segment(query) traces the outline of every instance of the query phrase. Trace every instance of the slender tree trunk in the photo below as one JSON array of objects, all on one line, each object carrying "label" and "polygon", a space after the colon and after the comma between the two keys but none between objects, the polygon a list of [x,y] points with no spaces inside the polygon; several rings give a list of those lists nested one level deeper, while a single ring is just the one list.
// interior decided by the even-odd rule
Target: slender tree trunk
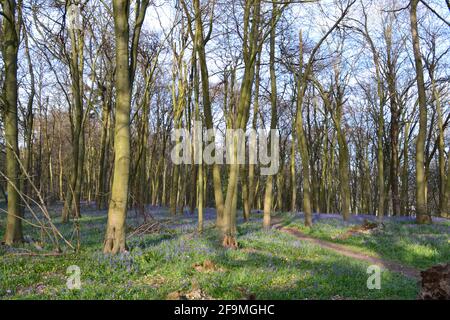
[{"label": "slender tree trunk", "polygon": [[73,217],[80,217],[80,196],[79,192],[81,189],[81,179],[84,156],[84,141],[81,141],[84,135],[83,122],[83,77],[83,66],[84,36],[82,30],[69,29],[69,33],[71,41],[71,54],[69,64],[70,68],[72,96],[73,103],[70,117],[71,121],[72,145],[72,159],[73,163],[70,175],[70,181],[66,195],[66,199],[62,214],[62,222],[66,223],[69,219],[71,212]]},{"label": "slender tree trunk", "polygon": [[420,49],[420,44],[417,19],[417,7],[419,0],[412,0],[410,6],[410,16],[412,37],[417,80],[417,84],[419,99],[419,131],[416,146],[416,211],[417,223],[422,224],[431,223],[431,216],[428,211],[427,206],[426,188],[425,163],[425,144],[427,128],[427,109],[426,94],[423,71],[423,66]]},{"label": "slender tree trunk", "polygon": [[[385,211],[385,192],[384,169],[384,158],[383,143],[384,121],[384,106],[382,101],[380,101],[379,110],[378,120],[377,139],[377,158],[378,174],[377,178],[378,186],[378,217],[381,221],[383,219]],[[379,91],[380,89],[380,83],[379,85]]]},{"label": "slender tree trunk", "polygon": [[442,216],[449,219],[450,216],[448,212],[448,208],[450,207],[450,164],[448,165],[447,174],[446,189],[445,194],[446,192],[447,206],[447,212],[444,213],[446,214]]},{"label": "slender tree trunk", "polygon": [[399,129],[398,112],[394,110],[394,114],[391,118],[391,158],[390,177],[391,185],[392,199],[393,215],[396,216],[400,214],[401,208],[400,204],[399,185],[398,181],[399,177],[399,141],[398,143],[399,135]]},{"label": "slender tree trunk", "polygon": [[[350,182],[350,165],[348,145],[342,126],[343,106],[344,93],[339,82],[340,80],[340,63],[335,65],[336,98],[336,109],[334,115],[332,115],[335,123],[339,150],[339,167],[340,187],[342,211],[344,221],[348,221],[350,219],[351,215],[350,209],[351,205]],[[328,101],[329,108],[331,111],[331,101]]]},{"label": "slender tree trunk", "polygon": [[61,202],[64,201],[64,182],[63,184],[64,178],[63,180],[64,177],[62,153],[62,140],[60,137],[58,154],[59,168],[59,199]]},{"label": "slender tree trunk", "polygon": [[[203,166],[203,143],[202,145],[203,137],[203,125],[199,127],[196,124],[194,127],[194,135],[199,138],[195,140],[200,145],[194,144],[194,148],[200,147],[199,150],[194,150],[194,156],[198,155],[200,161],[197,174],[197,179],[196,183],[197,189],[197,197],[198,219],[198,232],[201,233],[203,232],[204,224],[204,192],[203,187],[204,183]],[[199,82],[200,82],[197,63],[197,56],[194,52],[194,84],[195,106],[195,121],[199,124],[201,120],[200,115],[200,96],[200,86]]]},{"label": "slender tree trunk", "polygon": [[[436,103],[436,107],[438,118],[438,128],[439,132],[438,141],[438,151],[439,173],[439,206],[440,216],[446,217],[448,213],[448,201],[446,189],[447,180],[450,179],[445,173],[445,156],[444,133],[443,120],[441,103],[439,93],[436,87],[436,82],[433,76],[432,83],[432,87],[434,96]],[[450,168],[450,161],[449,166]]]},{"label": "slender tree trunk", "polygon": [[328,138],[329,140],[328,133],[328,121],[327,110],[325,110],[325,117],[324,121],[325,125],[324,132],[323,149],[322,154],[322,167],[320,187],[321,200],[321,206],[322,212],[328,213],[327,210],[327,195],[328,191],[327,180],[329,161],[329,156],[328,147],[329,143]]},{"label": "slender tree trunk", "polygon": [[[261,60],[260,54],[258,54],[257,59],[255,75],[255,91],[254,96],[253,111],[252,128],[256,133],[259,109],[259,104],[260,82],[260,67],[261,63],[260,58]],[[248,211],[250,215],[254,207],[255,203],[255,171],[256,167],[254,163],[256,159],[250,159],[249,167],[248,172]]]},{"label": "slender tree trunk", "polygon": [[296,130],[301,158],[303,173],[303,210],[305,217],[305,226],[310,227],[312,226],[312,218],[311,195],[309,157],[309,153],[306,136],[303,124],[303,104],[304,94],[306,90],[306,84],[303,78],[304,74],[301,74],[303,66],[303,43],[302,32],[300,31],[299,41],[300,47],[299,53],[300,55],[299,62],[300,60],[300,74],[298,75],[297,98],[297,103],[296,110],[297,114],[296,121]]},{"label": "slender tree trunk", "polygon": [[[243,52],[245,67],[244,74],[241,86],[234,129],[246,130],[249,115],[250,105],[254,80],[256,63],[256,57],[260,51],[259,40],[261,4],[260,0],[251,1],[245,1],[244,16]],[[236,229],[236,202],[240,169],[240,165],[237,160],[237,154],[239,146],[238,137],[234,137],[233,142],[234,154],[232,154],[233,162],[230,166],[228,184],[224,209],[224,221],[223,246],[229,248],[237,248]]]},{"label": "slender tree trunk", "polygon": [[[284,205],[283,204],[284,181],[284,170],[280,170],[276,177],[277,181],[276,182],[276,202],[277,210],[279,211],[283,211],[286,209]],[[281,163],[281,168],[285,167],[284,166],[284,161],[282,158]]]},{"label": "slender tree trunk", "polygon": [[404,138],[403,147],[403,161],[402,184],[402,215],[406,216],[409,215],[409,152],[408,148],[409,142],[408,138],[410,127],[410,122],[406,121],[405,122]]},{"label": "slender tree trunk", "polygon": [[[183,61],[184,49],[182,48],[180,54],[174,54],[178,66],[174,66],[173,74],[172,97],[174,108],[174,128],[177,130],[181,130],[182,126],[182,116],[185,108],[186,84],[186,80],[187,76],[184,71]],[[173,216],[177,214],[177,208],[179,204],[179,196],[181,184],[180,183],[180,172],[183,172],[180,164],[173,164],[172,173],[172,180],[170,194],[170,212]],[[175,154],[180,154],[180,145],[177,140],[175,148]],[[178,95],[176,92],[176,82],[178,76]]]},{"label": "slender tree trunk", "polygon": [[28,64],[28,70],[30,77],[30,85],[31,89],[28,101],[26,114],[25,117],[25,125],[24,130],[26,147],[25,156],[25,160],[24,167],[26,171],[26,174],[23,174],[23,190],[24,194],[31,197],[31,193],[30,184],[26,176],[33,177],[32,169],[33,141],[33,137],[34,117],[33,112],[34,100],[36,92],[35,87],[35,78],[33,66],[30,53],[28,35],[25,25],[23,27],[23,32],[25,47],[25,54],[27,58]]},{"label": "slender tree trunk", "polygon": [[250,219],[250,214],[251,210],[250,208],[249,189],[249,185],[248,181],[249,179],[249,175],[246,167],[244,166],[243,165],[241,177],[242,175],[242,193],[243,211],[244,221],[248,222]]},{"label": "slender tree trunk", "polygon": [[302,110],[300,105],[297,111],[297,133],[299,142],[299,148],[301,156],[302,161],[303,175],[303,210],[305,217],[305,224],[308,228],[312,226],[312,218],[311,195],[310,179],[309,160],[309,153],[304,130],[303,127],[303,123]]},{"label": "slender tree trunk", "polygon": [[78,156],[79,157],[78,161],[77,174],[77,179],[74,198],[75,201],[72,204],[72,216],[77,219],[81,218],[81,210],[80,205],[81,201],[82,187],[84,180],[84,171],[85,149],[84,144],[85,146],[85,141],[84,126],[82,126],[79,138],[79,144],[80,144]]},{"label": "slender tree trunk", "polygon": [[110,125],[110,119],[111,105],[109,96],[110,92],[106,87],[103,87],[101,96],[103,105],[102,110],[102,128],[100,150],[100,160],[98,168],[99,172],[98,185],[97,190],[97,208],[101,210],[105,209],[107,200],[106,193],[106,179],[108,160],[109,139]]},{"label": "slender tree trunk", "polygon": [[351,213],[350,212],[350,205],[351,201],[350,196],[349,167],[350,166],[349,159],[349,153],[347,143],[343,134],[339,129],[338,133],[339,155],[339,166],[341,190],[342,208],[343,217],[345,221],[349,221]]},{"label": "slender tree trunk", "polygon": [[396,81],[396,68],[392,50],[392,26],[390,25],[386,28],[385,36],[387,48],[387,76],[388,88],[390,99],[391,122],[390,131],[391,153],[390,174],[390,178],[392,198],[392,203],[393,215],[396,216],[400,214],[400,204],[399,185],[398,181],[399,175],[399,149],[400,111],[398,100]]},{"label": "slender tree trunk", "polygon": [[[272,7],[271,29],[270,38],[270,72],[271,92],[270,96],[271,104],[271,130],[276,130],[278,121],[277,108],[277,87],[275,69],[275,52],[276,30],[276,24],[277,8],[275,2]],[[264,214],[263,225],[265,229],[269,229],[271,226],[271,214],[273,199],[273,175],[269,175],[267,178],[265,191],[264,206]],[[273,143],[270,138],[269,145]],[[273,148],[269,147],[273,152]]]},{"label": "slender tree trunk", "polygon": [[[197,52],[200,68],[201,84],[205,122],[206,127],[209,131],[214,129],[209,84],[209,76],[205,46],[209,39],[205,39],[203,27],[202,15],[200,5],[200,0],[194,0],[193,4],[195,16],[195,35],[192,40],[195,41],[195,48]],[[217,220],[216,222],[218,229],[223,231],[224,219],[224,203],[220,171],[220,167],[215,163],[213,166],[213,182],[217,216]],[[215,135],[207,142],[215,144]],[[181,4],[185,7],[184,0]]]},{"label": "slender tree trunk", "polygon": [[170,214],[175,216],[177,213],[177,201],[179,186],[179,165],[173,165],[172,172],[172,178],[170,196]]},{"label": "slender tree trunk", "polygon": [[296,213],[297,211],[297,187],[296,166],[296,150],[295,146],[297,142],[296,139],[295,128],[295,124],[294,126],[292,136],[291,154],[290,157],[290,166],[291,188],[291,213]]}]

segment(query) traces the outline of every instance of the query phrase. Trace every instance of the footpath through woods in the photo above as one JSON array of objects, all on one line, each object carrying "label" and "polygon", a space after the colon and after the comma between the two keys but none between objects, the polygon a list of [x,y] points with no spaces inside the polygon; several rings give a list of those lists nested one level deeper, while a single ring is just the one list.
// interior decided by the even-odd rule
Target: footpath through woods
[{"label": "footpath through woods", "polygon": [[414,268],[409,266],[402,265],[402,264],[362,253],[345,245],[338,244],[323,240],[318,239],[304,234],[297,229],[288,227],[284,227],[280,220],[276,220],[273,225],[273,228],[280,231],[291,235],[301,240],[309,242],[347,257],[371,263],[385,269],[402,274],[410,278],[416,279],[420,279],[420,270]]}]

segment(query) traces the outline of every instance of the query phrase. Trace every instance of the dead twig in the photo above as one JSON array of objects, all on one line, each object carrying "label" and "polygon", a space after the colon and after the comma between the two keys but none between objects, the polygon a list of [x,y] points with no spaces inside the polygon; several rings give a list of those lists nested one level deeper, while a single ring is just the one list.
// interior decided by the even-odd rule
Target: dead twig
[{"label": "dead twig", "polygon": [[129,239],[133,237],[139,237],[151,234],[155,234],[163,232],[168,230],[168,228],[159,222],[155,220],[153,220],[149,222],[145,222],[130,233],[127,237]]}]

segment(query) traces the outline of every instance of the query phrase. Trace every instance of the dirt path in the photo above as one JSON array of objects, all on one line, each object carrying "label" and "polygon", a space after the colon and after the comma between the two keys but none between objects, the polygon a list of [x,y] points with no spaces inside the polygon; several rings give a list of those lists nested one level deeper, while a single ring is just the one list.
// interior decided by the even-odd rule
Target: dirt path
[{"label": "dirt path", "polygon": [[402,265],[402,264],[368,255],[364,254],[353,249],[347,246],[326,241],[314,238],[304,234],[296,229],[287,227],[283,227],[278,220],[272,227],[276,229],[294,236],[299,239],[305,241],[315,244],[323,248],[328,249],[345,256],[362,261],[368,262],[394,272],[400,273],[410,278],[419,279],[420,277],[420,271],[412,267]]}]

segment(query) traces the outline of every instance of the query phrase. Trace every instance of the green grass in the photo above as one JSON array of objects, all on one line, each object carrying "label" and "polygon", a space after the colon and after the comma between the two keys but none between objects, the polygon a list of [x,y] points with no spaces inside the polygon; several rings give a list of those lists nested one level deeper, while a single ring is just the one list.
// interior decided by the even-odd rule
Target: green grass
[{"label": "green grass", "polygon": [[432,225],[418,225],[411,222],[396,222],[388,221],[384,222],[385,228],[383,231],[377,232],[370,234],[356,234],[346,239],[340,239],[339,237],[346,233],[353,225],[346,225],[341,221],[333,219],[319,221],[311,228],[306,227],[298,220],[288,223],[289,226],[294,227],[306,234],[316,238],[333,242],[347,245],[361,252],[397,262],[406,265],[420,269],[426,269],[434,265],[450,261],[450,239],[449,234],[450,226],[450,222],[442,222]]},{"label": "green grass", "polygon": [[[129,254],[113,257],[102,255],[101,250],[106,220],[104,216],[90,216],[86,213],[81,221],[82,239],[82,251],[77,254],[69,254],[59,257],[22,257],[10,254],[4,247],[0,253],[0,299],[166,299],[167,295],[176,291],[186,292],[199,288],[208,296],[215,299],[243,299],[253,294],[257,299],[329,299],[336,298],[359,299],[416,299],[419,289],[416,281],[388,271],[382,271],[381,290],[368,290],[366,284],[368,276],[366,271],[369,264],[344,257],[309,243],[303,242],[290,235],[277,231],[261,231],[261,221],[257,220],[239,226],[240,250],[225,250],[220,247],[214,228],[210,228],[201,236],[196,234],[192,225],[180,225],[179,221],[173,224],[181,227],[171,232],[131,239],[128,243],[131,249]],[[73,264],[81,268],[82,290],[72,291],[66,288],[67,275],[65,270]],[[215,269],[209,272],[200,272],[193,266],[211,260],[215,265]],[[58,227],[66,234],[70,234],[71,225]],[[326,231],[325,226],[318,225],[315,232],[318,237],[320,230]],[[26,226],[25,233],[36,237],[33,230]],[[184,218],[183,224],[194,220]],[[411,257],[417,257],[412,248]]]}]

